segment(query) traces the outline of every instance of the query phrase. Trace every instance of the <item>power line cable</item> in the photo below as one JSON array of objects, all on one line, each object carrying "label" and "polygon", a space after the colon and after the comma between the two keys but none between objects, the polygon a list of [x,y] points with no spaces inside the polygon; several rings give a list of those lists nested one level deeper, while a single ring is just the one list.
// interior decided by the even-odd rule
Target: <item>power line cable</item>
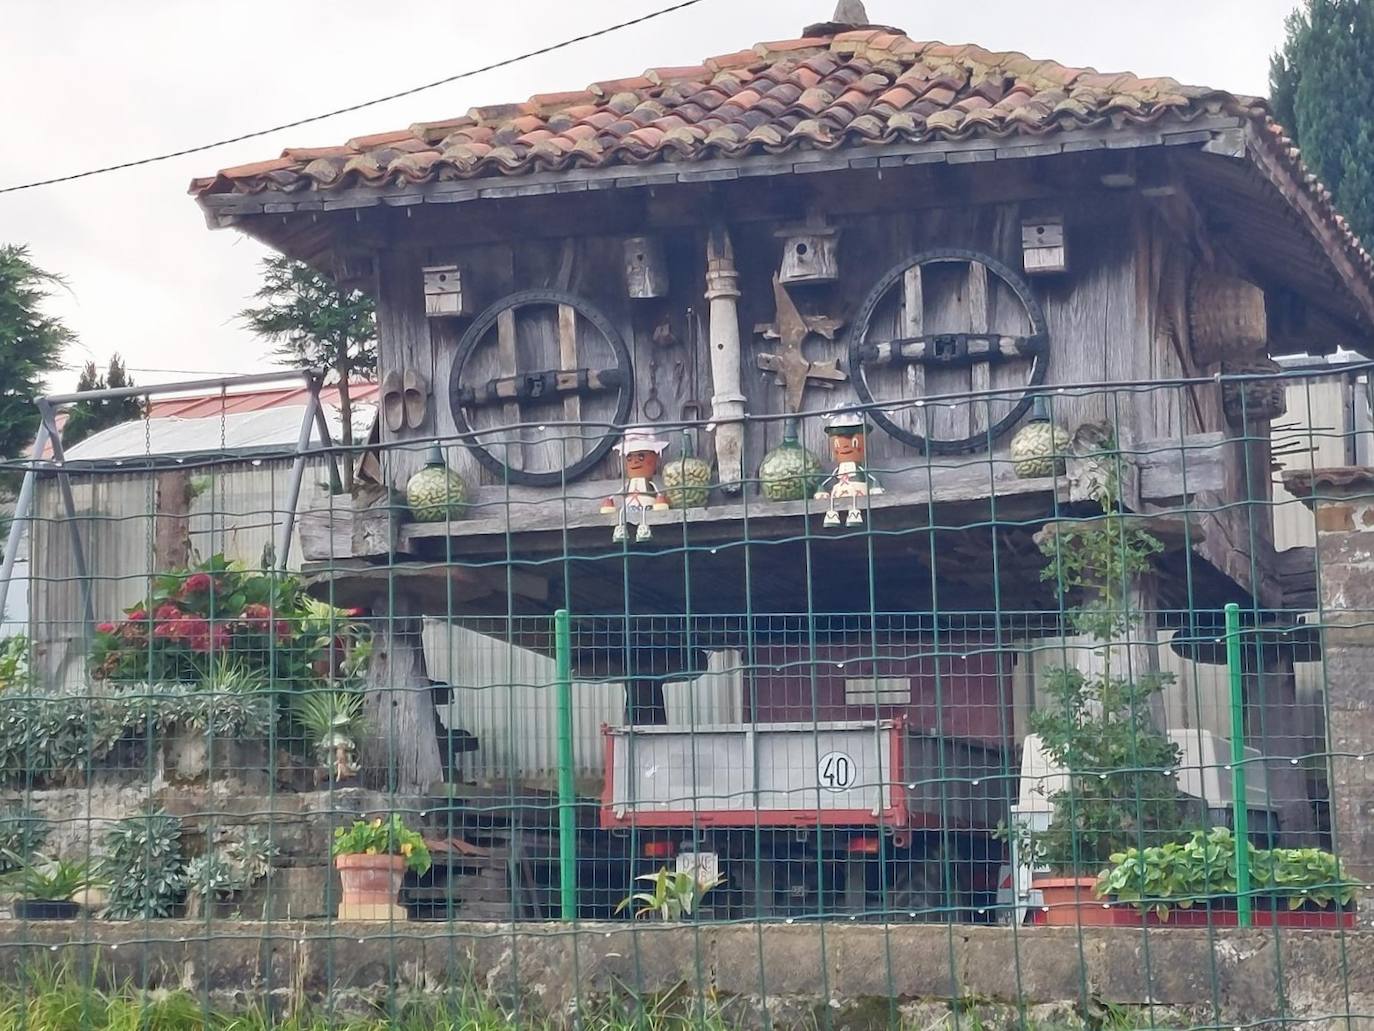
[{"label": "power line cable", "polygon": [[676,3],[640,16],[470,70],[384,96],[285,123],[196,146],[79,172],[0,188],[0,195],[66,182],[155,163],[193,154],[295,128],[405,97],[508,66],[651,21],[660,17],[700,4],[706,0],[682,0]]}]

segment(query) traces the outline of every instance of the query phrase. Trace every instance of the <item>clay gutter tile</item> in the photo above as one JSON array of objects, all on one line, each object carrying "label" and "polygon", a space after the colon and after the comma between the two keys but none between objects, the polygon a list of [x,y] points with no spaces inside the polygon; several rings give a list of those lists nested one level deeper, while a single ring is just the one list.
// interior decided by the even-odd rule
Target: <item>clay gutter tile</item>
[{"label": "clay gutter tile", "polygon": [[540,113],[549,114],[572,107],[586,104],[594,99],[592,94],[585,90],[557,92],[538,94],[531,97],[527,103],[531,107]]},{"label": "clay gutter tile", "polygon": [[318,158],[310,162],[303,170],[303,174],[322,186],[330,186],[340,178],[346,160],[341,156],[325,158]]},{"label": "clay gutter tile", "polygon": [[611,97],[618,93],[639,91],[657,85],[645,75],[601,81],[591,84],[586,91],[599,98]]},{"label": "clay gutter tile", "polygon": [[250,178],[278,170],[292,167],[298,163],[290,158],[281,157],[273,159],[229,167],[219,171],[218,176],[229,180]]},{"label": "clay gutter tile", "polygon": [[458,129],[475,124],[473,120],[465,115],[454,118],[434,121],[413,123],[408,130],[415,137],[429,144],[435,144],[446,138]]},{"label": "clay gutter tile", "polygon": [[713,73],[735,69],[748,68],[758,65],[761,57],[752,49],[747,49],[728,54],[708,58],[703,62],[703,66]]},{"label": "clay gutter tile", "polygon": [[353,153],[350,149],[344,146],[331,146],[327,147],[290,147],[283,150],[281,157],[297,162],[307,163],[318,158],[329,157],[342,157]]},{"label": "clay gutter tile", "polygon": [[396,174],[409,181],[415,182],[429,178],[434,165],[441,160],[441,154],[438,150],[429,149],[423,151],[404,155],[392,163],[390,167],[390,172]]},{"label": "clay gutter tile", "polygon": [[408,139],[415,138],[409,129],[405,129],[356,137],[347,141],[347,146],[357,151],[364,151]]},{"label": "clay gutter tile", "polygon": [[646,71],[645,76],[649,81],[657,85],[664,85],[675,82],[698,80],[703,80],[709,77],[713,71],[704,64],[692,66],[676,66],[653,68]]},{"label": "clay gutter tile", "polygon": [[482,124],[499,124],[518,117],[525,113],[524,104],[508,103],[474,107],[469,110],[468,115],[474,122]]}]

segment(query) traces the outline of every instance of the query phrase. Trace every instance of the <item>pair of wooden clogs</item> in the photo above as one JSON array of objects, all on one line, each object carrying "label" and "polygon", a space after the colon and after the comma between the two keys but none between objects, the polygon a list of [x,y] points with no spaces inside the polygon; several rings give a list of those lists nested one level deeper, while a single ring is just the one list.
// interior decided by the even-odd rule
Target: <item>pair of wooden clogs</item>
[{"label": "pair of wooden clogs", "polygon": [[397,433],[404,427],[419,429],[423,427],[428,414],[429,384],[425,377],[413,369],[406,369],[403,374],[393,369],[382,378],[381,407],[384,424],[390,432]]}]

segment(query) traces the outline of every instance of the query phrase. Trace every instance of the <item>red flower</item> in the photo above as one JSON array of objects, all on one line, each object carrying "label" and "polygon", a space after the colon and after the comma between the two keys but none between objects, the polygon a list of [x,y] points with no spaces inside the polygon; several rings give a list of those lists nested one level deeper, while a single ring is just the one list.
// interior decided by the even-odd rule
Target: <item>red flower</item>
[{"label": "red flower", "polygon": [[279,642],[287,640],[292,634],[290,623],[286,620],[277,620],[275,627],[276,636]]},{"label": "red flower", "polygon": [[144,641],[147,630],[145,625],[146,619],[146,613],[139,613],[140,619],[135,620],[133,616],[119,627],[119,635],[121,639],[132,641]]},{"label": "red flower", "polygon": [[184,614],[175,604],[165,603],[157,608],[154,614],[156,619],[160,621],[171,620],[176,620],[182,618]]},{"label": "red flower", "polygon": [[128,617],[130,621],[146,621],[148,618],[148,614],[146,610],[142,608],[139,608],[129,613]]},{"label": "red flower", "polygon": [[113,634],[116,629],[115,624],[108,622],[101,622],[96,628],[98,633],[106,635]]},{"label": "red flower", "polygon": [[179,595],[183,597],[190,594],[204,593],[210,591],[215,582],[209,574],[202,572],[189,575],[182,585]]},{"label": "red flower", "polygon": [[190,645],[193,650],[200,653],[224,651],[229,645],[231,636],[228,628],[222,625],[216,625],[212,627],[206,621],[200,620],[197,630],[190,638]]},{"label": "red flower", "polygon": [[258,631],[266,631],[270,625],[272,617],[272,611],[267,605],[259,603],[245,605],[240,617],[247,622],[251,629]]}]

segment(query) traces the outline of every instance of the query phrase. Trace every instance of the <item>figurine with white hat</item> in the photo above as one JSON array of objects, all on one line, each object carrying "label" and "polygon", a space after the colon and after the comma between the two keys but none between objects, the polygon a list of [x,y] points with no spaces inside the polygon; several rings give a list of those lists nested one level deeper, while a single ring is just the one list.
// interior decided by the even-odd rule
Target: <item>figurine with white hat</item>
[{"label": "figurine with white hat", "polygon": [[876,476],[865,468],[867,421],[863,410],[846,403],[834,409],[824,418],[824,429],[829,439],[831,454],[837,466],[822,483],[814,497],[829,501],[822,525],[830,528],[841,524],[836,507],[836,501],[848,500],[849,508],[845,521],[846,526],[862,525],[863,519],[859,499],[884,492]]},{"label": "figurine with white hat", "polygon": [[663,511],[669,508],[669,501],[655,481],[662,452],[669,446],[668,441],[658,437],[650,430],[631,427],[613,449],[623,457],[625,484],[620,496],[606,498],[601,505],[601,513],[607,515],[614,514],[618,517],[612,540],[617,542],[624,541],[627,535],[627,523],[635,524],[635,541],[649,540],[652,536],[646,515],[651,511]]}]

